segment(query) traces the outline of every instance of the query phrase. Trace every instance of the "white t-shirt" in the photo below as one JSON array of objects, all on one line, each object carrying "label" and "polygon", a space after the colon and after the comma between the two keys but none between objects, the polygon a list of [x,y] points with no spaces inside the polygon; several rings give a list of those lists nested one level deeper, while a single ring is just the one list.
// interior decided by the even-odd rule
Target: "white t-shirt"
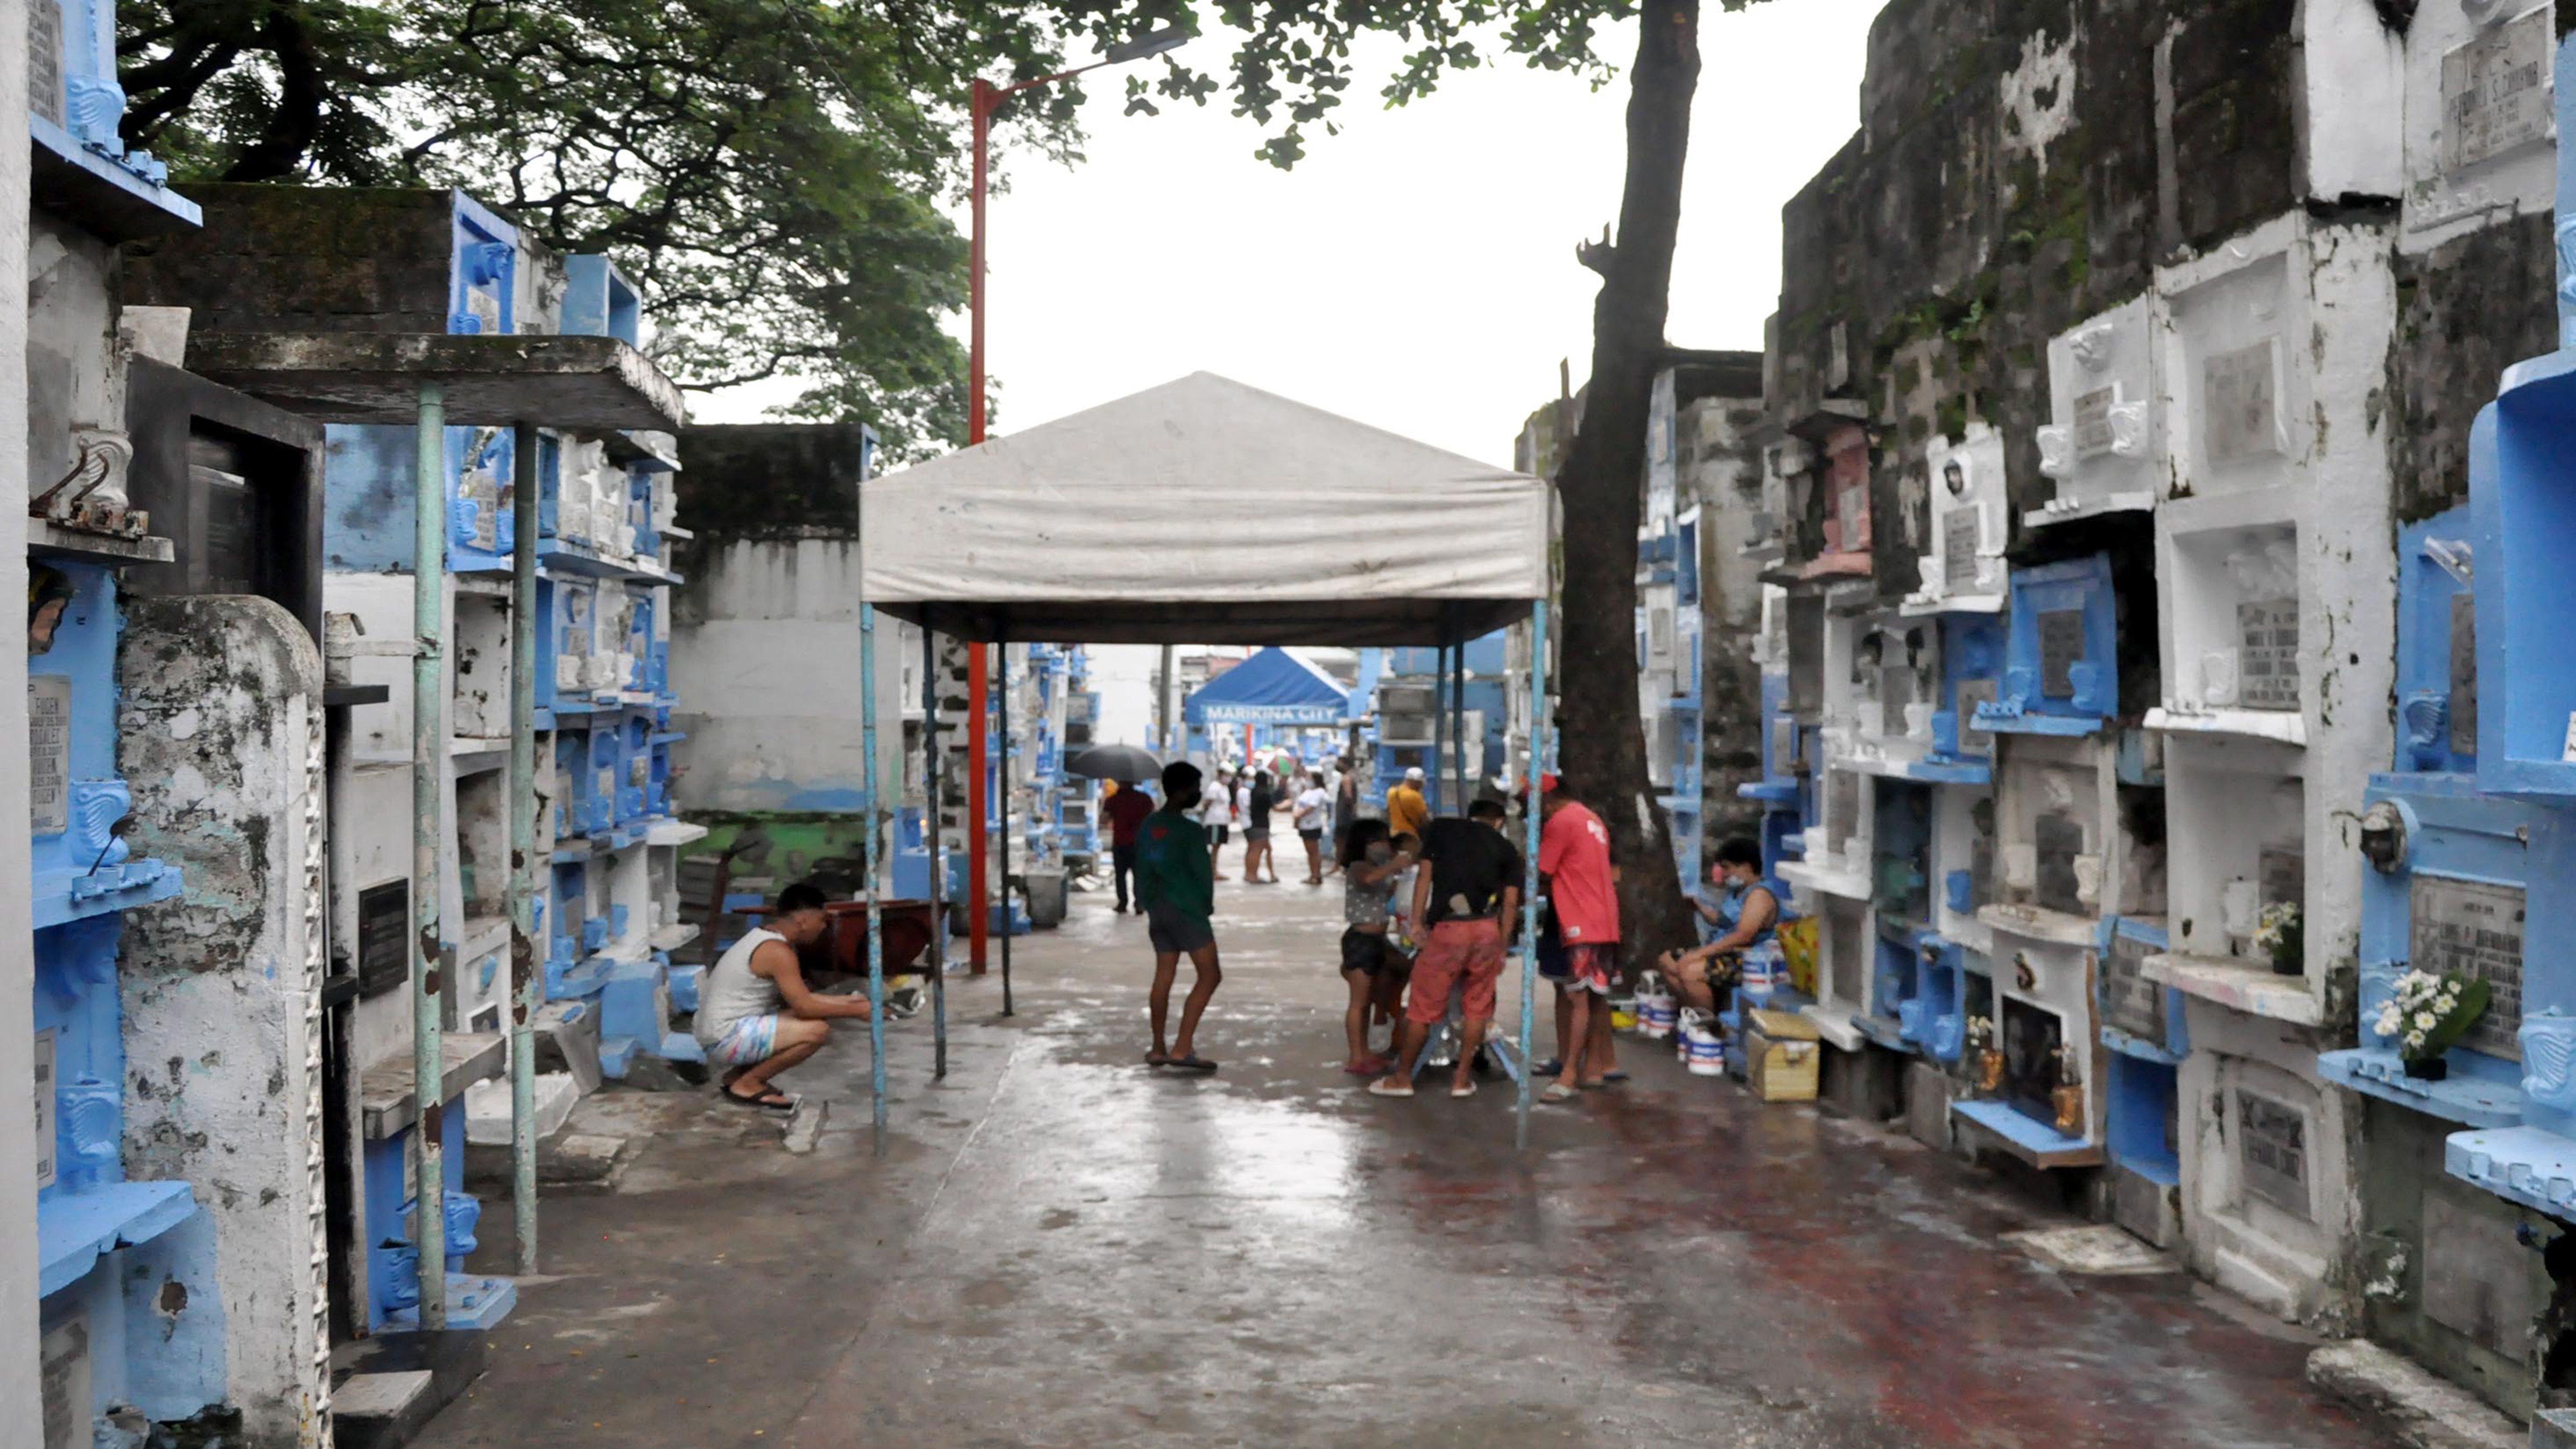
[{"label": "white t-shirt", "polygon": [[1233,807],[1236,814],[1248,828],[1267,828],[1269,821],[1255,821],[1251,819],[1251,806],[1252,792],[1249,784],[1239,784],[1235,791]]},{"label": "white t-shirt", "polygon": [[1320,829],[1325,825],[1330,806],[1331,797],[1322,787],[1311,785],[1295,798],[1295,822],[1298,829]]},{"label": "white t-shirt", "polygon": [[1200,820],[1203,826],[1223,826],[1230,823],[1231,814],[1230,793],[1224,782],[1212,780],[1204,786],[1201,799]]}]

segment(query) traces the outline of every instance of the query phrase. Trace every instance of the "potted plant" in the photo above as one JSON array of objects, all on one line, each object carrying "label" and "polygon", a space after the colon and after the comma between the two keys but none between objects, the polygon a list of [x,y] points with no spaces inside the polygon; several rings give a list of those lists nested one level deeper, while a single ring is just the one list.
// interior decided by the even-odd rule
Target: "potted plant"
[{"label": "potted plant", "polygon": [[2254,946],[2268,961],[2276,975],[2295,976],[2304,974],[2304,937],[2301,907],[2296,902],[2277,902],[2262,909],[2254,937]]},{"label": "potted plant", "polygon": [[2001,1086],[2005,1064],[2002,1052],[1993,1046],[1994,1024],[1990,1018],[1982,1015],[1970,1015],[1965,1023],[1965,1040],[1967,1055],[1976,1062],[1978,1090],[1992,1092]]},{"label": "potted plant", "polygon": [[2425,1080],[2442,1080],[2448,1075],[2445,1054],[2486,1011],[2491,996],[2488,982],[2452,973],[2438,974],[2410,969],[2398,982],[2374,1025],[2379,1037],[2395,1042],[2408,1076]]}]

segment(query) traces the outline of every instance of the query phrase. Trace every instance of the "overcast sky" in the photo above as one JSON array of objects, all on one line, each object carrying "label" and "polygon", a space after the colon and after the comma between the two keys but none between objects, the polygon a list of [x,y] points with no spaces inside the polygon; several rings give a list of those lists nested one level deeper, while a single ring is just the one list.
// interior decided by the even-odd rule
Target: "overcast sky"
[{"label": "overcast sky", "polygon": [[[1574,263],[1574,245],[1616,218],[1622,173],[1625,76],[1597,93],[1578,79],[1507,65],[1448,78],[1435,96],[1398,111],[1380,110],[1373,95],[1398,46],[1360,57],[1362,80],[1339,113],[1340,136],[1310,136],[1306,159],[1284,174],[1251,156],[1261,131],[1215,104],[1126,118],[1118,81],[1094,85],[1086,104],[1087,160],[1068,170],[1024,155],[1006,159],[1012,188],[990,204],[989,361],[1001,388],[994,431],[1014,432],[1198,370],[1211,371],[1482,460],[1508,466],[1521,420],[1556,393],[1558,359],[1571,357],[1576,385],[1587,375],[1594,276]],[[1776,0],[1739,15],[1708,6],[1668,337],[1679,346],[1758,349],[1779,288],[1780,209],[1856,129],[1867,26],[1882,0]],[[1103,735],[1142,740],[1143,690],[1108,690]],[[1141,681],[1152,652],[1100,651],[1106,675]],[[697,408],[710,422],[752,418],[751,398]],[[1221,71],[1223,31],[1201,40],[1200,64]],[[1606,43],[1624,58],[1634,47],[1625,34]]]},{"label": "overcast sky", "polygon": [[[1622,172],[1625,77],[1597,93],[1577,79],[1506,65],[1447,79],[1434,97],[1397,111],[1381,109],[1373,92],[1397,45],[1361,59],[1363,81],[1339,113],[1342,135],[1311,137],[1306,160],[1285,174],[1252,157],[1259,129],[1215,105],[1126,118],[1118,84],[1094,85],[1084,113],[1088,160],[1072,170],[1014,157],[1010,192],[992,202],[988,330],[991,366],[1002,387],[996,431],[1033,425],[1203,368],[1484,460],[1507,465],[1521,419],[1555,393],[1558,359],[1571,356],[1578,386],[1586,374],[1595,277],[1573,262],[1574,244],[1616,218]],[[1708,11],[1668,335],[1684,346],[1757,349],[1778,292],[1781,206],[1856,129],[1867,25],[1881,0],[1778,0],[1738,15]],[[1221,35],[1209,36],[1203,65],[1221,60]],[[1634,42],[1622,35],[1608,47],[1624,57]]]}]

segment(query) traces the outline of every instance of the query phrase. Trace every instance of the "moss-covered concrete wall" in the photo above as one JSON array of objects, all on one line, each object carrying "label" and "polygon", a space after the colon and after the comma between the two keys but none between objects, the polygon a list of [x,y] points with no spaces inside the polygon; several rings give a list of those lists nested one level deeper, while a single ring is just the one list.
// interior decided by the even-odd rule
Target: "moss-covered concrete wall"
[{"label": "moss-covered concrete wall", "polygon": [[190,307],[195,330],[238,332],[446,332],[448,328],[455,193],[443,188],[355,188],[249,184],[190,184],[177,188],[203,209],[203,226],[128,246],[124,299],[128,304]]},{"label": "moss-covered concrete wall", "polygon": [[[2302,202],[2295,0],[1895,0],[1874,24],[1860,132],[1785,208],[1776,413],[1785,425],[1857,403],[1874,429],[1874,571],[1880,595],[1893,601],[1913,589],[1930,534],[1922,446],[1937,433],[1957,438],[1973,418],[1992,423],[2004,435],[2014,513],[2040,505],[2054,490],[2040,472],[2035,432],[2047,419],[2046,344],[2057,332],[2148,289],[2157,262],[2212,244]],[[1791,530],[1793,559],[1820,547],[1822,491]],[[2098,541],[2054,532],[2016,545],[2057,557]],[[2386,210],[2379,198],[2336,198],[2330,205]]]}]

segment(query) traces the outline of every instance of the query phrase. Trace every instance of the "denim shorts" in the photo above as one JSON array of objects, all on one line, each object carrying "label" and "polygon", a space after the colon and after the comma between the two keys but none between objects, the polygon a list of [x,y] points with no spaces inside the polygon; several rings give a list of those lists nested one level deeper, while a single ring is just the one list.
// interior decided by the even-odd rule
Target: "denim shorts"
[{"label": "denim shorts", "polygon": [[1159,902],[1146,905],[1149,941],[1157,954],[1186,954],[1214,945],[1212,923],[1209,918],[1181,911],[1168,905]]}]

